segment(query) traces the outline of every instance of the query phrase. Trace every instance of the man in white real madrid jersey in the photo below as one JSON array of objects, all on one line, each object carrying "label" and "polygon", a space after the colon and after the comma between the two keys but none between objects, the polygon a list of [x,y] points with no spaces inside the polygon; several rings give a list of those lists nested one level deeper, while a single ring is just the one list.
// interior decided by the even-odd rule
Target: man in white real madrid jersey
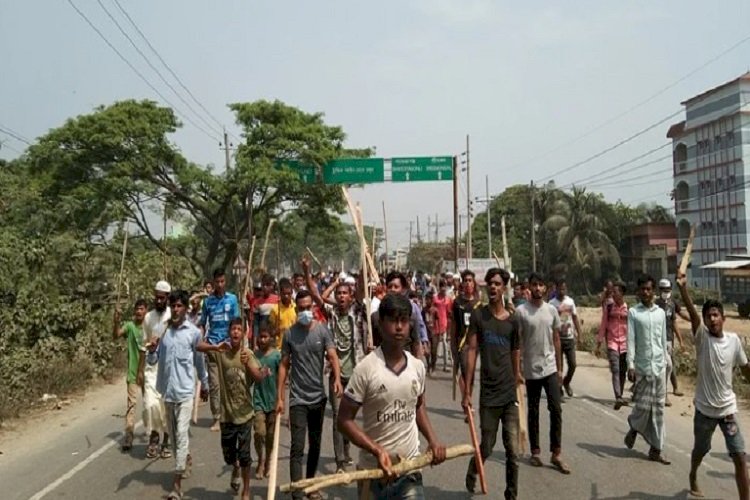
[{"label": "man in white real madrid jersey", "polygon": [[[400,294],[388,294],[381,303],[378,312],[381,327],[382,343],[377,349],[368,355],[355,367],[341,402],[337,421],[339,429],[350,441],[361,448],[359,466],[365,469],[379,466],[385,473],[385,479],[370,482],[369,489],[374,499],[397,498],[424,499],[421,473],[415,472],[396,478],[391,466],[397,457],[408,459],[419,455],[419,432],[423,434],[433,455],[433,465],[445,461],[445,446],[438,441],[428,417],[424,398],[426,372],[424,364],[402,347],[409,334],[409,325],[412,309],[409,299]],[[360,427],[355,419],[361,406],[363,412],[364,428]]]}]

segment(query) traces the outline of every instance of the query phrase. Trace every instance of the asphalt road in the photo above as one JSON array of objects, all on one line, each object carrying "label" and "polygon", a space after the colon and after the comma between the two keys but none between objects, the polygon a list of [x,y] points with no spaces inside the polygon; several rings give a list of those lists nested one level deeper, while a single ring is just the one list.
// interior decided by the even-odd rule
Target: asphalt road
[{"label": "asphalt road", "polygon": [[[125,382],[96,388],[64,409],[22,422],[15,430],[5,431],[0,437],[0,498],[9,500],[34,498],[105,499],[165,498],[170,489],[173,460],[150,460],[145,458],[145,437],[140,427],[133,451],[127,455],[119,451],[125,401]],[[520,469],[520,499],[687,499],[687,477],[692,439],[692,408],[688,397],[676,399],[674,407],[667,409],[667,445],[665,453],[673,462],[671,466],[658,465],[646,460],[647,445],[640,440],[633,451],[625,449],[623,442],[629,408],[613,411],[609,374],[603,361],[579,352],[579,367],[574,380],[575,397],[567,399],[563,407],[563,438],[565,459],[573,469],[573,475],[563,476],[550,467],[539,469],[531,467],[524,456]],[[233,497],[228,487],[230,470],[223,465],[218,434],[209,432],[208,406],[202,406],[200,423],[192,428],[191,447],[194,458],[193,476],[184,482],[185,498],[204,499],[228,499]],[[447,445],[470,443],[469,433],[458,403],[452,401],[449,375],[440,373],[437,378],[428,381],[427,402],[433,425]],[[718,431],[714,437],[713,449],[701,471],[701,484],[707,498],[724,499],[736,498],[732,466],[726,454],[722,437]],[[468,458],[462,458],[423,471],[427,498],[451,500],[472,497],[462,488]],[[504,454],[498,438],[498,447],[486,466],[490,491],[488,498],[501,499],[504,486]],[[331,441],[331,422],[329,414],[324,429],[321,473],[332,473],[335,469]],[[288,482],[289,432],[282,426],[279,474],[279,483]],[[326,498],[356,498],[356,488],[352,486],[326,491]],[[252,481],[253,498],[266,498],[266,481]],[[542,414],[542,447],[547,448],[547,418]],[[741,430],[750,436],[746,419],[740,419]]]}]

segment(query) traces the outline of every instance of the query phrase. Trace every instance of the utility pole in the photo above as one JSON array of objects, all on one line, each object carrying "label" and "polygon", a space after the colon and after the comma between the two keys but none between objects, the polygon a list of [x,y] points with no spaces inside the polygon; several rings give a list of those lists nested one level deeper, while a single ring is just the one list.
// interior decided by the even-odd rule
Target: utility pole
[{"label": "utility pole", "polygon": [[228,134],[224,128],[223,136],[223,140],[224,140],[223,144],[220,144],[220,148],[225,152],[225,169],[228,174],[231,167],[231,150],[233,149],[233,145],[228,141]]},{"label": "utility pole", "polygon": [[436,212],[435,219],[435,240],[434,240],[436,243],[439,242],[439,232],[438,219],[438,215]]},{"label": "utility pole", "polygon": [[470,151],[469,136],[467,133],[466,138],[466,179],[467,201],[467,259],[472,259],[472,226],[471,222],[472,218],[472,205],[471,198],[470,175]]},{"label": "utility pole", "polygon": [[493,259],[492,244],[491,221],[491,200],[489,194],[489,177],[490,176],[486,175],[486,197],[487,219],[488,257],[489,259]]},{"label": "utility pole", "polygon": [[459,222],[458,199],[458,157],[453,157],[453,215],[454,235],[454,272],[458,272],[459,244],[459,227],[458,229]]},{"label": "utility pole", "polygon": [[[383,200],[382,204],[383,214],[383,221],[384,227],[383,231],[385,251],[386,259],[388,258],[389,252],[388,241],[387,226],[386,213],[385,204]],[[374,248],[372,252],[375,252]],[[374,236],[373,239],[374,241]]]},{"label": "utility pole", "polygon": [[419,216],[417,215],[416,219],[417,239],[417,243],[421,243],[421,233],[419,220]]},{"label": "utility pole", "polygon": [[503,250],[503,263],[506,269],[510,272],[512,271],[512,267],[509,261],[506,233],[505,216],[502,216],[501,221],[502,240]]},{"label": "utility pole", "polygon": [[427,242],[430,243],[431,235],[431,229],[432,225],[431,222],[430,215],[428,215],[428,220],[427,225],[428,223],[427,230]]},{"label": "utility pole", "polygon": [[536,272],[537,268],[536,243],[536,225],[535,202],[535,192],[533,179],[530,184],[531,213],[531,234],[532,256],[532,271]]},{"label": "utility pole", "polygon": [[410,226],[409,227],[409,254],[411,251],[412,246],[413,226],[413,221],[409,221]]}]

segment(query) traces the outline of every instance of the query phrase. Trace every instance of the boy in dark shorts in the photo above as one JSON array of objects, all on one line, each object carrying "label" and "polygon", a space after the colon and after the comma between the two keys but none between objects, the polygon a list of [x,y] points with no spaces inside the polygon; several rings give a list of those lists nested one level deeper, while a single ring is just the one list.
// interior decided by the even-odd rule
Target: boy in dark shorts
[{"label": "boy in dark shorts", "polygon": [[750,380],[750,366],[740,338],[736,333],[726,332],[723,328],[725,318],[722,304],[715,300],[707,300],[702,307],[702,322],[687,289],[686,278],[683,274],[678,276],[677,280],[684,303],[690,317],[696,352],[697,374],[695,395],[694,436],[694,445],[691,455],[691,468],[689,476],[690,494],[697,497],[704,497],[697,483],[697,470],[706,454],[710,451],[712,436],[718,425],[724,436],[727,449],[734,465],[739,500],[748,500],[750,496],[744,441],[737,422],[738,411],[736,397],[732,388],[733,370],[738,366],[746,380]]},{"label": "boy in dark shorts", "polygon": [[268,375],[268,369],[262,369],[251,351],[244,347],[244,339],[241,319],[237,318],[230,321],[230,337],[231,349],[216,356],[218,368],[218,378],[220,386],[220,394],[221,420],[220,424],[222,453],[226,464],[233,466],[230,486],[235,492],[239,491],[241,470],[242,482],[242,500],[250,500],[251,448],[251,437],[254,412],[252,393],[253,382],[260,382]]}]

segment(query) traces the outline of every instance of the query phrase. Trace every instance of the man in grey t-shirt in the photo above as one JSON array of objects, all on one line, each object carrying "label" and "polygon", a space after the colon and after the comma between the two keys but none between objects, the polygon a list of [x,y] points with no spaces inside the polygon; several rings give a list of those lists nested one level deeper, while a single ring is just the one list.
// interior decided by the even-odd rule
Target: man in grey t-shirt
[{"label": "man in grey t-shirt", "polygon": [[562,378],[562,353],[560,339],[560,319],[557,309],[544,301],[546,289],[544,278],[536,272],[529,276],[530,301],[518,307],[516,314],[522,342],[522,355],[523,373],[526,380],[528,411],[527,418],[531,452],[531,465],[539,467],[543,466],[539,441],[539,410],[542,388],[546,394],[550,416],[550,447],[552,465],[564,474],[570,474],[571,470],[561,459],[562,428],[561,390]]},{"label": "man in grey t-shirt", "polygon": [[[290,329],[282,344],[282,355],[277,384],[277,414],[283,414],[285,386],[288,372],[290,381],[290,399],[289,403],[291,435],[290,458],[290,474],[292,483],[302,479],[302,458],[304,454],[305,436],[309,426],[310,439],[307,462],[306,478],[314,477],[318,466],[326,401],[323,376],[324,358],[327,358],[332,368],[333,388],[335,394],[338,398],[343,392],[340,379],[340,368],[335,346],[330,332],[324,324],[314,321],[312,311],[313,301],[309,291],[300,289],[295,299],[297,314],[297,321]],[[299,489],[293,493],[293,498],[302,499],[302,493]]]}]

